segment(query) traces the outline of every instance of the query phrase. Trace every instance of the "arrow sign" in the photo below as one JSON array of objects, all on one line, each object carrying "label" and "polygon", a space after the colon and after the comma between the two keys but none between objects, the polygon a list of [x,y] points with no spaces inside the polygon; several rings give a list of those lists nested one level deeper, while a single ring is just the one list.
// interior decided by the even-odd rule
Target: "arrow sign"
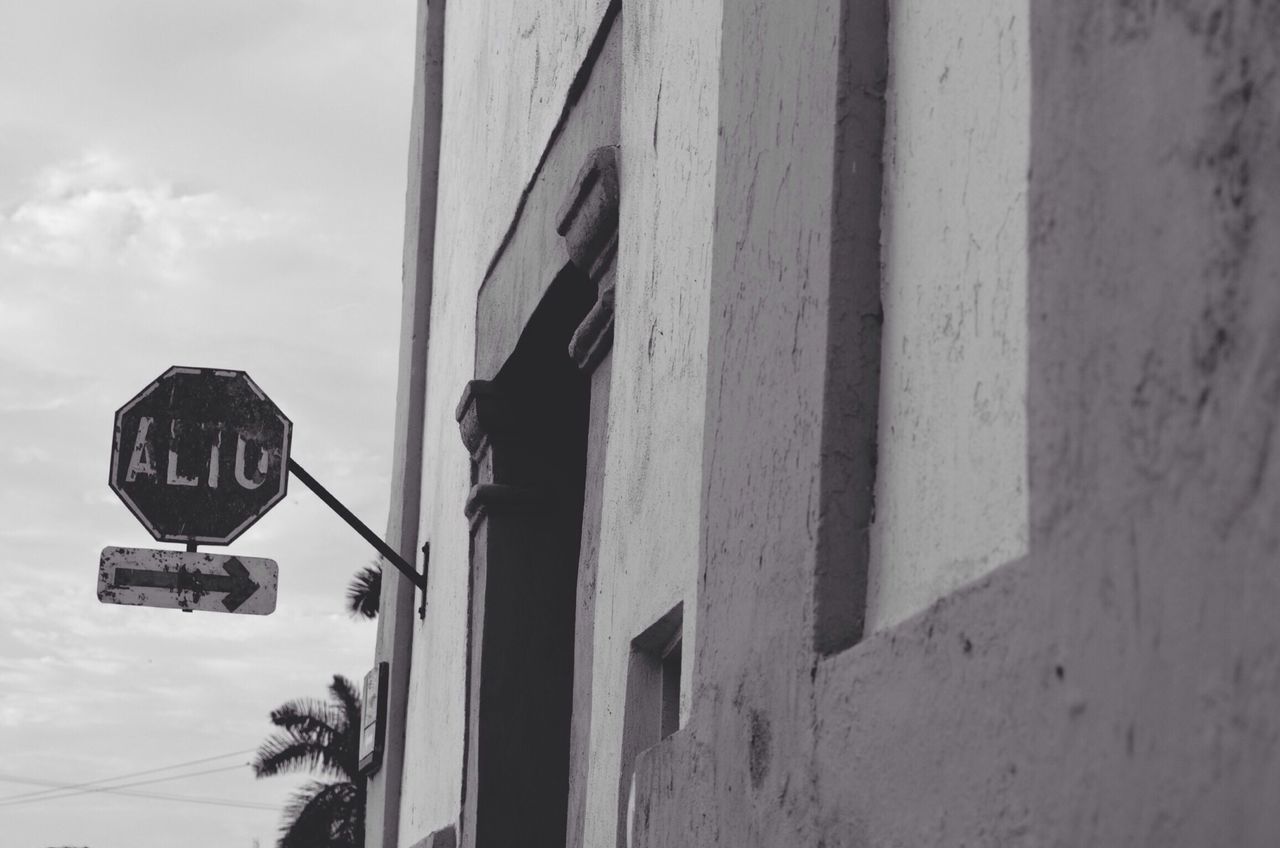
[{"label": "arrow sign", "polygon": [[101,553],[98,587],[98,599],[104,603],[264,615],[275,610],[279,567],[273,560],[252,557],[219,555],[181,551],[107,547]]},{"label": "arrow sign", "polygon": [[208,574],[180,565],[176,571],[151,571],[143,569],[118,567],[115,572],[115,585],[120,588],[166,588],[178,593],[189,592],[194,596],[210,593],[225,593],[222,602],[227,611],[234,612],[261,587],[252,579],[244,565],[236,557],[231,557],[222,565],[226,575]]}]

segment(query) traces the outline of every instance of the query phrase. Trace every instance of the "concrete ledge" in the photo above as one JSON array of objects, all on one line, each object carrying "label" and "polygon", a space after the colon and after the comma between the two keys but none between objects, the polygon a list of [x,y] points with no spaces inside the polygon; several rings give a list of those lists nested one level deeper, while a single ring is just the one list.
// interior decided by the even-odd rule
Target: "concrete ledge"
[{"label": "concrete ledge", "polygon": [[457,844],[456,830],[452,824],[442,829],[433,832],[423,839],[413,844],[410,848],[456,848]]},{"label": "concrete ledge", "polygon": [[637,756],[631,785],[627,829],[630,834],[629,848],[658,848],[666,846],[699,844],[689,839],[698,830],[689,826],[700,818],[704,819],[715,809],[706,792],[707,780],[699,771],[715,761],[710,748],[697,741],[689,728],[682,728],[659,743],[646,749]]}]

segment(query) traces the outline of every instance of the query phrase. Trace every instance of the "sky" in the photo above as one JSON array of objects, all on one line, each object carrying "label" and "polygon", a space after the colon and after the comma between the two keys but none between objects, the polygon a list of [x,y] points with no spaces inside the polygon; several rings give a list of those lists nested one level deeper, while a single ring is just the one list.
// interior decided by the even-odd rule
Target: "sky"
[{"label": "sky", "polygon": [[[274,558],[280,569],[278,609],[266,617],[104,605],[96,597],[98,557],[103,546],[178,547],[155,542],[106,484],[114,411],[171,365],[244,369],[294,422],[292,455],[378,532],[386,521],[396,372],[401,249],[415,13],[411,0],[218,0],[0,0],[0,845],[4,848],[268,848],[276,843],[282,804],[307,777],[256,780],[245,763],[271,730],[269,711],[293,697],[322,697],[335,672],[358,681],[373,663],[374,624],[349,618],[343,600],[351,575],[375,557],[373,550],[296,480],[282,502],[223,552]],[[188,763],[123,781],[140,785],[114,793],[28,793]]]}]

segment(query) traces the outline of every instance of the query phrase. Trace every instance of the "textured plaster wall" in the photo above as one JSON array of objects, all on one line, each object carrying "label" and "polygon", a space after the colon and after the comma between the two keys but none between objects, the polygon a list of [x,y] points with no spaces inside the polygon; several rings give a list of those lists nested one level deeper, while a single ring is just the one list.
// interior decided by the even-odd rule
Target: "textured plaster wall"
[{"label": "textured plaster wall", "polygon": [[1002,0],[976,5],[898,0],[889,4],[889,69],[883,217],[883,328],[878,461],[867,607],[868,632],[897,623],[966,582],[1025,553],[1027,545],[1026,424],[1026,207],[1030,128],[1029,0]]},{"label": "textured plaster wall", "polygon": [[[838,51],[842,29],[840,4],[818,0],[723,4],[708,358],[707,416],[702,465],[703,487],[697,635],[689,726],[641,757],[636,769],[635,845],[809,846],[819,844],[805,825],[812,795],[811,763],[816,726],[808,699],[813,661],[813,580],[824,505],[820,492],[829,306],[832,299],[832,223],[835,192]],[[850,160],[846,175],[871,174],[870,160]]]},{"label": "textured plaster wall", "polygon": [[[680,601],[684,603],[685,656],[695,642],[701,456],[705,407],[710,235],[714,210],[719,8],[717,0],[636,0],[625,4],[621,20],[623,39],[621,194],[615,321],[597,589],[589,759],[583,845],[612,846],[616,839],[620,761],[630,642]],[[682,714],[687,716],[690,662],[683,664]]]},{"label": "textured plaster wall", "polygon": [[[439,122],[443,44],[442,0],[420,0],[416,18],[415,70],[407,176],[400,343],[390,505],[385,539],[409,563],[418,563],[417,539],[422,465],[422,426],[428,322],[430,311],[438,163]],[[366,785],[365,844],[369,848],[399,848],[400,794],[403,778],[407,701],[410,675],[416,589],[394,569],[388,568],[383,575],[375,661],[389,663],[383,761]]]},{"label": "textured plaster wall", "polygon": [[465,383],[475,374],[475,316],[478,288],[565,103],[568,87],[596,32],[606,4],[603,0],[580,0],[547,4],[452,3],[446,11],[444,94],[434,279],[426,382],[420,539],[432,545],[427,619],[414,625],[399,842],[404,847],[457,820],[462,780],[468,555],[469,531],[462,509],[470,486],[469,458],[461,443],[454,413]]},{"label": "textured plaster wall", "polygon": [[[1029,225],[1031,540],[1029,555],[902,626],[878,635],[820,670],[818,712],[831,730],[817,756],[828,844],[1272,846],[1280,835],[1280,673],[1280,453],[1280,246],[1274,236],[1280,220],[1280,2],[1061,4],[1033,4],[1032,188]],[[877,775],[874,781],[850,781],[851,773]]]},{"label": "textured plaster wall", "polygon": [[[1280,2],[1228,0],[1213,3],[1031,0],[1031,129],[1027,283],[1029,543],[1027,553],[841,654],[822,658],[807,650],[812,511],[796,505],[811,475],[812,437],[754,412],[747,374],[773,361],[778,375],[795,378],[807,368],[787,364],[786,298],[823,278],[822,258],[793,252],[824,219],[821,203],[805,211],[792,188],[800,152],[825,137],[819,126],[785,109],[763,114],[729,82],[721,86],[722,144],[719,203],[712,294],[708,428],[740,466],[708,457],[696,693],[689,727],[646,755],[638,770],[635,845],[1014,846],[1272,846],[1280,829],[1280,596],[1280,241],[1270,237],[1280,221]],[[725,18],[724,79],[742,80],[746,55],[764,56],[754,69],[760,91],[773,95],[832,66],[775,62],[775,45],[794,55],[828,19],[824,3],[791,1],[785,15],[760,3]],[[742,222],[788,199],[768,233]],[[774,261],[786,270],[775,280],[750,272]],[[762,302],[778,316],[741,324]],[[788,138],[778,164],[759,150]],[[741,464],[755,469],[758,486],[743,488]]]}]

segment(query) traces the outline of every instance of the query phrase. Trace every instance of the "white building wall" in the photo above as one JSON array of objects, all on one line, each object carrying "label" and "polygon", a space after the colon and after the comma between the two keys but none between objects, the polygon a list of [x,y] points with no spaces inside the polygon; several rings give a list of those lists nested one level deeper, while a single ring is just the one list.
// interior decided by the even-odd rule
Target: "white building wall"
[{"label": "white building wall", "polygon": [[404,847],[457,820],[462,780],[469,551],[469,527],[462,510],[470,487],[470,461],[460,439],[454,412],[466,382],[474,376],[475,318],[479,285],[564,105],[571,80],[581,64],[607,4],[604,0],[563,0],[549,4],[461,3],[448,5],[445,38],[445,78],[433,297],[427,365],[420,540],[432,544],[427,619],[414,625],[399,844]]},{"label": "white building wall", "polygon": [[[1026,0],[1000,0],[994,8],[944,8],[914,0],[892,5],[889,122],[885,179],[885,323],[878,482],[868,606],[868,629],[886,627],[1025,549],[1025,193],[1027,158]],[[620,243],[596,613],[585,844],[606,846],[614,841],[630,641],[677,603],[685,602],[682,716],[688,713],[695,631],[711,237],[713,223],[721,5],[717,0],[635,0],[624,7]],[[479,285],[541,154],[607,4],[604,0],[577,0],[527,8],[465,3],[448,8],[440,180],[426,401],[420,538],[432,547],[427,620],[415,622],[399,844],[407,845],[456,820],[462,779],[469,530],[462,510],[470,485],[470,466],[453,415],[463,387],[475,374],[475,310]]]},{"label": "white building wall", "polygon": [[707,333],[716,144],[720,3],[715,0],[634,0],[624,5],[619,247],[607,449],[597,588],[589,773],[584,830],[586,846],[613,846],[615,841],[628,661],[631,641],[680,601],[684,602],[681,716],[687,717],[695,631],[696,583],[700,545],[702,443],[705,414]]},{"label": "white building wall", "polygon": [[1028,523],[1026,427],[1027,325],[1027,195],[1030,127],[1030,68],[1027,0],[1000,0],[979,4],[898,0],[890,3],[888,118],[885,147],[882,290],[884,315],[877,480],[868,593],[867,632],[890,626],[921,610],[955,588],[1026,552]]}]

